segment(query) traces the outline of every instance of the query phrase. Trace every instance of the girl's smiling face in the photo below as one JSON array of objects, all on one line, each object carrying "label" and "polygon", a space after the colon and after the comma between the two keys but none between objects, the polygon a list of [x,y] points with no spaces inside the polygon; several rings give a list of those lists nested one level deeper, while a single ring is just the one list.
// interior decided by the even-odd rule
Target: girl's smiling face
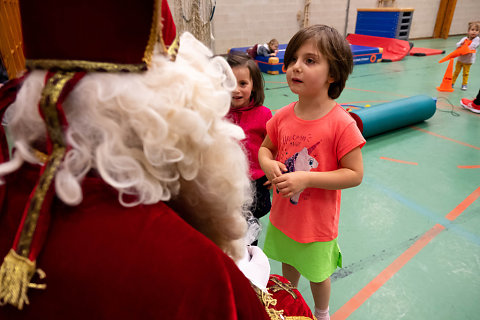
[{"label": "girl's smiling face", "polygon": [[237,85],[235,89],[232,93],[232,97],[231,106],[232,108],[236,108],[245,107],[249,105],[253,86],[253,84],[249,69],[245,66],[237,66],[232,68],[232,70],[235,76],[237,81]]}]

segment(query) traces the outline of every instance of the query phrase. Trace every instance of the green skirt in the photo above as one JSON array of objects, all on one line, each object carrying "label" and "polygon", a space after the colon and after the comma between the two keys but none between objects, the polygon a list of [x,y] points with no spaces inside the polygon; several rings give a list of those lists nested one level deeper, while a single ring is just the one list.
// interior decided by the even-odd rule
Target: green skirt
[{"label": "green skirt", "polygon": [[299,243],[290,238],[274,226],[269,222],[267,230],[265,242],[263,250],[269,258],[288,264],[296,268],[296,270],[308,280],[315,283],[321,282],[325,280],[333,274],[337,267],[342,267],[342,256],[336,239],[326,242]]}]

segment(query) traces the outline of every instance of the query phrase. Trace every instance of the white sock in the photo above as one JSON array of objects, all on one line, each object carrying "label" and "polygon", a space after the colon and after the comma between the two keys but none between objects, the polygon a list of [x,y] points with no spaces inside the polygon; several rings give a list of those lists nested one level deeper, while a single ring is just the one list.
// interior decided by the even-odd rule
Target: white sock
[{"label": "white sock", "polygon": [[329,309],[329,307],[326,308],[328,309],[323,310],[316,307],[315,306],[315,310],[314,314],[317,319],[318,320],[330,320]]}]

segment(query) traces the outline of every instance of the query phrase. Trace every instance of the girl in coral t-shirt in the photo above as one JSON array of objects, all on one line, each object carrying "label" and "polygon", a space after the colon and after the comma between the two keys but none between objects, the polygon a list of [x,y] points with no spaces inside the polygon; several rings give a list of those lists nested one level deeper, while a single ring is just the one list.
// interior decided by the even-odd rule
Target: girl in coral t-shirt
[{"label": "girl in coral t-shirt", "polygon": [[337,242],[341,189],[357,186],[361,183],[363,176],[363,167],[361,147],[366,143],[354,120],[334,99],[338,98],[353,67],[352,54],[349,45],[335,29],[322,25],[315,25],[299,31],[290,41],[287,47],[284,60],[288,85],[293,93],[297,94],[299,99],[278,111],[267,124],[267,135],[259,151],[260,165],[274,188],[273,201],[264,249],[265,253],[271,258],[282,262],[283,275],[296,287],[301,274],[310,281],[317,319],[329,319],[330,276],[341,263],[341,254]]}]

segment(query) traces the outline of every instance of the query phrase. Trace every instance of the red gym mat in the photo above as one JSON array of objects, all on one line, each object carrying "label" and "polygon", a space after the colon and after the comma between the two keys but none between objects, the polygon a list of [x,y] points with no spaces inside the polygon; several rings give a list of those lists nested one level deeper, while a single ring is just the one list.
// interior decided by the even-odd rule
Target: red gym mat
[{"label": "red gym mat", "polygon": [[444,54],[445,52],[445,50],[434,49],[426,48],[413,47],[410,51],[409,54],[411,56],[426,56],[431,55]]},{"label": "red gym mat", "polygon": [[410,50],[410,44],[408,41],[391,38],[372,36],[357,34],[349,34],[346,38],[349,43],[353,45],[357,45],[373,47],[379,47],[383,48],[382,62],[387,62],[398,61],[402,59],[407,55]]}]

